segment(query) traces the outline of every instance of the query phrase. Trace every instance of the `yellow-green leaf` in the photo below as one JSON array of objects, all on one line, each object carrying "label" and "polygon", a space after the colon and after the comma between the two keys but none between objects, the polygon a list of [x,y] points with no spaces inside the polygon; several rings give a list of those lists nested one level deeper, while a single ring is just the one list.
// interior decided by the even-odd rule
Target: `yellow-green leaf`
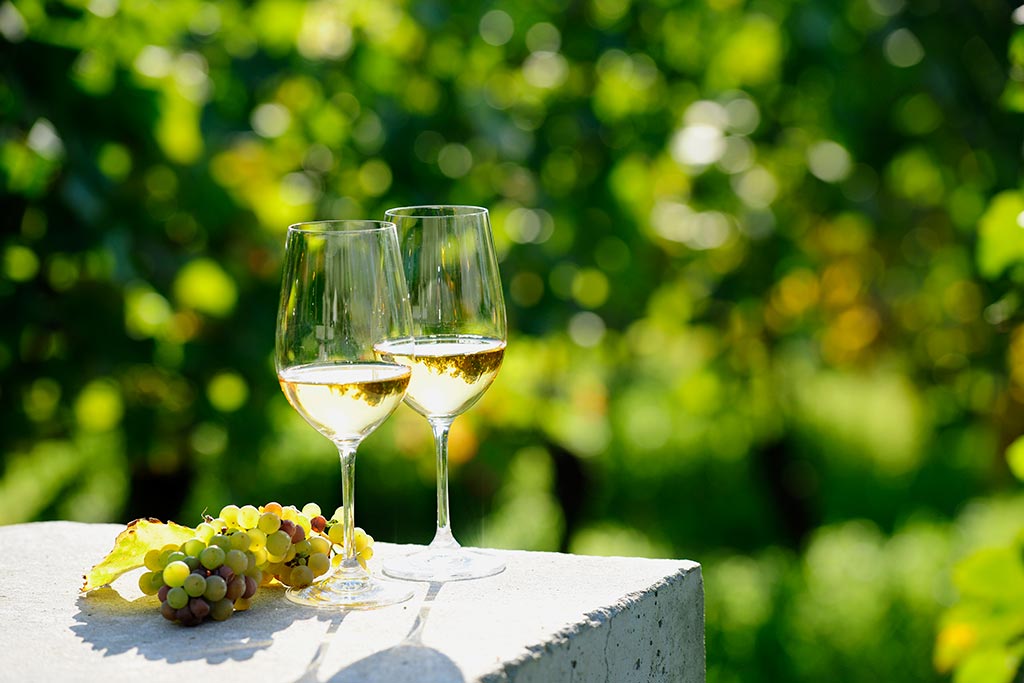
[{"label": "yellow-green leaf", "polygon": [[1007,449],[1006,454],[1006,458],[1009,466],[1012,472],[1019,480],[1024,481],[1024,437],[1019,437],[1013,441]]},{"label": "yellow-green leaf", "polygon": [[134,520],[118,535],[113,548],[103,560],[92,568],[84,578],[85,582],[80,591],[86,592],[108,584],[124,573],[144,564],[145,555],[151,548],[160,548],[169,544],[181,544],[194,536],[195,530],[172,522],[164,523],[159,520],[151,518]]}]

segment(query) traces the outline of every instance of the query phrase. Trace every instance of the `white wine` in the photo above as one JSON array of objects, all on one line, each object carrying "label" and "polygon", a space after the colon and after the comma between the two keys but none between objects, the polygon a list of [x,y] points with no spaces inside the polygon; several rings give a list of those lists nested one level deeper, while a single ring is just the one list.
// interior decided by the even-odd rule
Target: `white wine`
[{"label": "white wine", "polygon": [[373,431],[398,407],[410,382],[410,369],[402,365],[383,363],[315,363],[288,368],[279,372],[279,382],[289,402],[305,420],[322,434],[335,441],[359,441]]},{"label": "white wine", "polygon": [[378,344],[374,349],[383,360],[411,366],[412,376],[405,399],[410,406],[425,417],[446,417],[461,414],[475,403],[494,380],[502,363],[506,344],[502,340],[472,335],[440,335],[415,338],[414,355],[391,353],[389,343]]}]

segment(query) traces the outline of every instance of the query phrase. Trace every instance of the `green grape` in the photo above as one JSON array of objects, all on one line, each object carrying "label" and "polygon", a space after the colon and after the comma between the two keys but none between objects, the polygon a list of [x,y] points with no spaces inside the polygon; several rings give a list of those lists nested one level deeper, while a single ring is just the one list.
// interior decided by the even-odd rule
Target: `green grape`
[{"label": "green grape", "polygon": [[162,572],[158,571],[146,572],[140,575],[138,583],[140,590],[146,595],[156,595],[163,584]]},{"label": "green grape", "polygon": [[291,544],[291,537],[283,531],[279,530],[267,536],[266,547],[268,554],[276,556],[282,556],[286,554]]},{"label": "green grape", "polygon": [[161,555],[161,550],[157,549],[150,549],[145,556],[144,563],[146,568],[152,571],[160,571],[166,566],[160,563]]},{"label": "green grape", "polygon": [[221,547],[212,545],[202,551],[199,558],[201,563],[205,568],[213,570],[223,565],[226,557],[226,553]]},{"label": "green grape", "polygon": [[320,536],[314,536],[309,539],[310,547],[310,552],[314,554],[317,553],[321,553],[325,555],[329,555],[331,546],[331,543],[327,540]]},{"label": "green grape", "polygon": [[282,511],[281,516],[282,520],[290,521],[294,523],[297,521],[298,514],[298,510],[293,506],[289,505],[284,507]]},{"label": "green grape", "polygon": [[268,553],[267,558],[267,562],[270,564],[283,564],[285,555],[274,555]]},{"label": "green grape", "polygon": [[319,576],[327,572],[330,567],[330,562],[327,555],[323,553],[316,552],[309,555],[307,565],[314,575],[315,576]]},{"label": "green grape", "polygon": [[217,546],[223,549],[225,552],[231,549],[231,542],[229,536],[222,534],[217,534],[212,537],[209,546]]},{"label": "green grape", "polygon": [[255,528],[248,531],[247,533],[250,539],[250,545],[248,550],[253,551],[259,550],[265,548],[267,536],[267,534],[257,528]]},{"label": "green grape", "polygon": [[291,544],[288,548],[286,553],[284,557],[284,562],[287,563],[294,559],[297,553],[296,546]]},{"label": "green grape", "polygon": [[357,552],[361,552],[373,543],[373,538],[367,534],[360,528],[356,527],[355,532],[354,544]]},{"label": "green grape", "polygon": [[341,524],[335,524],[328,528],[328,538],[335,544],[340,545],[344,545],[344,531]]},{"label": "green grape", "polygon": [[191,571],[186,563],[182,561],[173,561],[166,566],[162,573],[162,578],[164,583],[171,588],[180,587],[189,575]]},{"label": "green grape", "polygon": [[199,568],[200,564],[198,557],[190,555],[185,558],[184,562],[188,565],[190,571],[194,571]]},{"label": "green grape", "polygon": [[297,518],[296,525],[302,528],[305,536],[309,536],[311,529],[311,522],[310,518],[305,515],[300,513]]},{"label": "green grape", "polygon": [[231,549],[226,555],[224,562],[235,574],[243,574],[248,568],[249,560],[247,555],[243,551],[236,549]]},{"label": "green grape", "polygon": [[232,504],[230,504],[223,507],[218,516],[229,526],[233,526],[237,524],[239,508]]},{"label": "green grape", "polygon": [[212,575],[205,578],[205,589],[203,595],[209,602],[214,603],[224,598],[227,590],[227,583],[220,575]]},{"label": "green grape", "polygon": [[252,554],[255,567],[265,567],[269,560],[269,556],[265,548],[260,548],[255,550],[250,551]]},{"label": "green grape", "polygon": [[258,529],[266,535],[270,535],[278,530],[280,526],[280,519],[276,514],[269,512],[264,512],[259,519],[258,524]]},{"label": "green grape", "polygon": [[206,587],[206,578],[195,573],[191,573],[185,580],[182,586],[186,592],[191,597],[197,597],[204,594]]},{"label": "green grape", "polygon": [[207,544],[198,538],[194,538],[184,543],[181,547],[183,552],[187,555],[197,557]]},{"label": "green grape", "polygon": [[254,506],[250,505],[245,505],[239,509],[237,515],[238,525],[244,529],[251,529],[257,526],[260,516],[258,509]]},{"label": "green grape", "polygon": [[246,531],[237,531],[229,536],[230,542],[230,549],[233,549],[243,551],[247,550],[251,544],[251,538]]},{"label": "green grape", "polygon": [[179,609],[185,606],[188,602],[189,597],[184,588],[179,586],[177,587],[172,587],[168,593],[166,603],[175,609]]},{"label": "green grape", "polygon": [[295,545],[296,551],[297,556],[304,556],[308,555],[311,551],[311,542],[308,540],[303,540]]},{"label": "green grape", "polygon": [[306,586],[312,583],[314,576],[314,572],[307,566],[300,565],[292,568],[289,580],[290,585],[298,587]]},{"label": "green grape", "polygon": [[309,518],[312,518],[321,515],[321,508],[315,503],[312,502],[308,503],[302,508],[301,513]]},{"label": "green grape", "polygon": [[196,537],[205,544],[208,544],[211,538],[215,535],[217,531],[213,525],[204,521],[196,527]]},{"label": "green grape", "polygon": [[212,603],[210,615],[215,621],[224,621],[232,616],[234,609],[232,601],[226,599],[222,599]]},{"label": "green grape", "polygon": [[183,561],[187,555],[179,550],[171,552],[168,556],[168,560],[167,564],[178,561]]}]

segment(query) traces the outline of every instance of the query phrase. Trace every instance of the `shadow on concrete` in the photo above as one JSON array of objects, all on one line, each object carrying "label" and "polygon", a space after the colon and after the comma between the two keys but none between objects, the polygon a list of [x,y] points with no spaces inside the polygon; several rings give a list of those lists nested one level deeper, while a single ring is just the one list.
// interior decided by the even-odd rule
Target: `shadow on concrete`
[{"label": "shadow on concrete", "polygon": [[[451,659],[441,652],[423,644],[422,635],[427,623],[432,606],[443,585],[439,582],[431,582],[417,617],[405,638],[398,644],[350,664],[327,679],[327,683],[360,683],[406,681],[429,681],[433,683],[465,683],[465,679],[460,669]],[[312,677],[301,681],[318,679]],[[312,671],[307,667],[307,676]]]},{"label": "shadow on concrete", "polygon": [[273,641],[273,635],[295,622],[314,618],[330,622],[329,634],[336,633],[345,613],[325,613],[295,605],[284,599],[282,588],[264,587],[259,590],[249,611],[236,613],[225,622],[207,622],[193,628],[185,627],[167,621],[159,614],[159,603],[155,597],[127,601],[114,589],[106,587],[79,597],[77,603],[78,609],[71,630],[94,650],[106,656],[114,656],[136,649],[144,658],[172,663],[201,660],[216,664],[230,660],[240,661],[250,659],[257,651],[269,648]]}]

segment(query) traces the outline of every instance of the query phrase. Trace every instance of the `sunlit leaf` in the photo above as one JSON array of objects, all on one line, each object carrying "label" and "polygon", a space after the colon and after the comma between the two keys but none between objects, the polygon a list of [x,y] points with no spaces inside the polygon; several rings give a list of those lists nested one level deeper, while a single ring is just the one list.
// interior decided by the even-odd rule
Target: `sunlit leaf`
[{"label": "sunlit leaf", "polygon": [[1024,199],[1018,191],[1007,191],[996,195],[991,201],[987,210],[980,220],[977,254],[978,265],[983,275],[990,279],[999,276],[1005,269],[1024,259]]},{"label": "sunlit leaf", "polygon": [[1009,547],[983,549],[969,556],[957,564],[953,573],[954,584],[964,598],[987,598],[999,601],[1007,599],[1012,596],[1024,597],[1024,566],[1018,552]]},{"label": "sunlit leaf", "polygon": [[179,544],[193,537],[195,530],[172,522],[164,523],[155,519],[139,519],[131,522],[116,538],[113,548],[104,559],[90,570],[80,591],[87,592],[108,584],[124,573],[143,565],[145,556],[150,549],[159,548],[169,544]]}]

